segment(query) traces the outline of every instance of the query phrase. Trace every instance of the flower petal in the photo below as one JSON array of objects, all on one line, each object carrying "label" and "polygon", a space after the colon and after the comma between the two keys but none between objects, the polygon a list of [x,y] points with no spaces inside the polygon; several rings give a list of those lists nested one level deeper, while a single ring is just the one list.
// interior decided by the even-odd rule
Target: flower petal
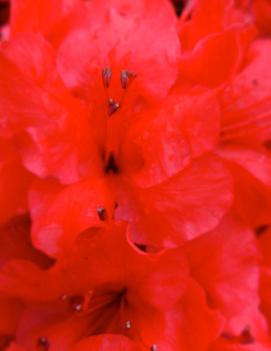
[{"label": "flower petal", "polygon": [[215,227],[230,207],[232,200],[232,182],[231,177],[221,162],[215,156],[209,155],[198,159],[193,162],[181,172],[164,182],[156,186],[146,189],[133,189],[123,183],[119,185],[119,192],[117,199],[119,206],[116,213],[117,217],[128,222],[131,227],[132,237],[135,242],[142,243],[148,243],[155,246],[169,247],[182,244],[186,240],[192,239]]},{"label": "flower petal", "polygon": [[[253,322],[254,316],[258,309],[258,280],[259,276],[258,261],[259,257],[253,235],[251,231],[234,219],[226,217],[218,227],[213,231],[187,244],[188,254],[190,259],[192,274],[195,278],[204,288],[207,292],[208,298],[210,303],[213,308],[217,308],[229,322],[230,328],[234,328],[238,333]],[[238,236],[238,241],[235,240]]]},{"label": "flower petal", "polygon": [[33,262],[42,267],[46,268],[52,263],[50,259],[41,252],[37,250],[32,246],[30,237],[31,221],[28,215],[20,215],[22,216],[17,216],[0,227],[0,267],[8,261],[15,259],[25,259],[29,261]]},{"label": "flower petal", "polygon": [[[58,58],[58,65],[61,76],[67,86],[71,88],[90,87],[94,90],[97,85],[97,79],[101,74],[102,68],[112,66],[117,62],[121,69],[129,69],[137,74],[137,82],[141,88],[155,96],[161,97],[165,96],[177,77],[177,62],[180,52],[180,47],[177,33],[176,18],[172,8],[167,1],[149,1],[144,4],[143,11],[136,16],[127,16],[123,14],[117,2],[103,1],[91,3],[87,10],[88,16],[88,28],[81,29],[71,32],[60,47]],[[159,35],[159,41],[155,40]],[[155,11],[156,16],[152,16]],[[152,27],[152,31],[147,30]]]},{"label": "flower petal", "polygon": [[23,167],[18,156],[14,147],[6,141],[0,140],[0,210],[0,224],[3,224],[15,216],[27,210],[27,191],[32,179],[32,177]]},{"label": "flower petal", "polygon": [[271,78],[270,73],[266,68],[266,64],[269,60],[271,49],[271,40],[257,40],[252,45],[246,59],[248,62],[244,69],[238,74],[233,79],[222,92],[221,96],[222,114],[222,128],[221,137],[223,142],[233,142],[244,143],[251,145],[256,142],[264,141],[270,138],[271,129],[270,116],[271,107],[270,86]]},{"label": "flower petal", "polygon": [[[87,117],[89,109],[71,96],[62,83],[56,69],[54,52],[51,46],[40,35],[28,34],[17,36],[11,43],[3,46],[0,56],[1,63],[0,92],[0,122],[3,127],[3,136],[16,135],[16,143],[22,156],[25,167],[40,177],[56,176],[64,183],[71,183],[77,181],[82,177],[88,174],[97,174],[101,168],[101,159],[98,148],[94,140],[94,131]],[[34,49],[35,55],[31,54]]]},{"label": "flower petal", "polygon": [[62,20],[65,15],[67,15],[76,1],[74,0],[59,0],[57,3],[52,0],[38,0],[34,2],[30,0],[12,0],[11,17],[11,33],[13,34],[23,32],[39,32],[45,35],[49,35],[52,30],[58,22]]},{"label": "flower petal", "polygon": [[200,156],[206,152],[211,150],[217,142],[219,134],[219,128],[220,118],[218,106],[214,92],[198,88],[190,90],[186,93],[180,90],[176,89],[165,99],[163,103],[154,109],[148,109],[145,114],[137,116],[137,120],[131,126],[124,137],[121,147],[121,154],[120,159],[121,167],[135,183],[144,188],[152,186],[167,179],[180,171],[195,158]]},{"label": "flower petal", "polygon": [[95,336],[84,339],[75,345],[72,349],[72,351],[98,351],[96,350],[105,351],[109,351],[113,350],[118,351],[140,351],[141,349],[136,346],[131,340],[124,336],[109,334],[105,334],[103,335]]},{"label": "flower petal", "polygon": [[[103,226],[112,219],[114,204],[108,183],[105,179],[88,178],[78,183],[67,186],[62,186],[57,182],[52,180],[37,182],[30,194],[30,205],[33,222],[32,231],[32,237],[35,246],[46,253],[51,256],[58,256],[70,248],[79,233],[89,227]],[[100,218],[99,209],[104,210],[104,218]]]},{"label": "flower petal", "polygon": [[[77,242],[70,251],[69,256],[61,258],[52,272],[55,274],[58,280],[62,279],[64,284],[63,289],[66,294],[73,294],[101,287],[105,291],[127,289],[127,300],[135,298],[158,308],[163,309],[173,305],[180,299],[186,288],[188,269],[182,250],[179,249],[167,250],[154,254],[150,254],[144,253],[135,248],[130,241],[125,235],[125,226],[120,226],[97,230],[88,230],[79,237]],[[69,277],[64,273],[69,271]],[[68,279],[71,275],[73,279]],[[161,297],[162,291],[164,298]]]},{"label": "flower petal", "polygon": [[213,340],[219,335],[223,324],[223,318],[217,313],[209,309],[205,300],[204,290],[200,288],[196,282],[190,280],[185,296],[182,299],[174,308],[168,309],[164,314],[156,312],[149,307],[142,305],[134,305],[134,309],[132,325],[130,332],[131,337],[140,344],[144,345],[146,349],[155,343],[158,350],[166,350],[170,351],[179,350],[189,351],[193,349],[195,351],[205,351]]},{"label": "flower petal", "polygon": [[265,185],[267,186],[271,186],[271,158],[265,151],[260,149],[258,150],[240,146],[236,145],[224,145],[226,146],[221,146],[218,150],[219,155],[224,158],[241,166],[255,177]]}]

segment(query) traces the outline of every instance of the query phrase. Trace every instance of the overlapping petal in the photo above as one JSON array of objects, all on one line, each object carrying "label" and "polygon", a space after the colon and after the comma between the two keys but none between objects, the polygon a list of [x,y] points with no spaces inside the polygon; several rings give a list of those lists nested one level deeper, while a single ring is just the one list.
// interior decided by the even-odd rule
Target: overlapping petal
[{"label": "overlapping petal", "polygon": [[0,140],[0,223],[2,224],[9,220],[15,216],[23,213],[27,211],[27,195],[28,187],[30,186],[32,178],[29,172],[26,171],[23,167],[18,156],[16,148],[10,143],[5,140]]},{"label": "overlapping petal", "polygon": [[[119,206],[117,209],[117,216],[128,221],[131,227],[133,240],[137,242],[147,242],[155,244],[159,246],[173,246],[182,244],[185,240],[189,240],[201,235],[216,226],[232,204],[231,176],[221,161],[212,155],[208,155],[198,159],[193,162],[181,172],[164,182],[156,186],[146,189],[134,189],[128,186],[125,190],[123,183],[120,189],[119,200]],[[212,194],[216,194],[215,198]]]},{"label": "overlapping petal", "polygon": [[225,218],[219,226],[213,231],[188,243],[187,247],[192,269],[192,274],[206,290],[209,302],[214,308],[218,308],[227,319],[227,323],[225,327],[232,331],[239,333],[247,326],[252,324],[257,311],[259,302],[258,295],[259,267],[259,254],[257,250],[252,232],[236,219],[232,218]]},{"label": "overlapping petal", "polygon": [[120,165],[123,170],[135,183],[141,187],[149,187],[165,180],[179,172],[194,159],[213,149],[218,141],[220,126],[220,117],[219,108],[215,92],[205,90],[201,88],[193,89],[189,92],[183,91],[177,87],[160,105],[147,109],[145,113],[137,115],[137,118],[127,131],[121,146],[120,157]]},{"label": "overlapping petal", "polygon": [[10,36],[6,35],[0,46],[0,349],[11,351],[77,351],[81,350],[174,351],[266,351],[271,349],[270,264],[271,165],[270,160],[270,76],[268,68],[270,55],[269,5],[263,0],[183,0],[179,21],[170,0],[74,0],[46,1],[12,0]]},{"label": "overlapping petal", "polygon": [[[136,16],[126,16],[124,7],[124,16],[119,2],[112,1],[110,5],[105,1],[92,3],[87,11],[88,19],[88,27],[72,31],[64,41],[59,50],[57,62],[60,74],[66,85],[71,88],[78,88],[83,91],[96,90],[97,82],[102,68],[110,66],[117,66],[121,69],[127,69],[137,74],[137,83],[140,89],[158,98],[165,97],[169,89],[176,80],[178,71],[178,61],[180,54],[180,48],[174,12],[167,1],[156,1],[143,2],[142,11]],[[152,16],[153,11],[157,11],[157,16]],[[141,13],[145,12],[143,17],[138,17]],[[129,14],[129,2],[126,10]],[[160,40],[155,40],[158,34]],[[146,30],[151,27],[152,31]]]},{"label": "overlapping petal", "polygon": [[269,58],[271,47],[271,42],[268,40],[259,40],[254,42],[249,51],[246,60],[247,64],[241,72],[235,76],[233,80],[227,84],[227,87],[223,90],[221,95],[222,113],[222,124],[221,139],[225,142],[231,142],[246,143],[252,145],[258,142],[264,141],[270,139],[270,83],[269,70],[266,71],[266,63]]},{"label": "overlapping petal", "polygon": [[108,182],[102,178],[88,178],[77,183],[67,186],[63,186],[54,180],[50,180],[38,182],[32,187],[29,198],[33,222],[32,231],[32,237],[34,245],[48,254],[54,256],[58,256],[64,251],[69,250],[79,233],[90,227],[96,227],[103,226],[112,221],[115,204],[110,189]]}]

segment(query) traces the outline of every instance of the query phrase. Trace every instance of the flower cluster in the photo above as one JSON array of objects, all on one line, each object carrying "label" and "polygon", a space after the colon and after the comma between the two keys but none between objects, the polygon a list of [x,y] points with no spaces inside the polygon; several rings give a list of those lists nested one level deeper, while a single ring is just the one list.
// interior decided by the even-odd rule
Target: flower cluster
[{"label": "flower cluster", "polygon": [[0,44],[0,350],[17,351],[271,351],[271,134],[271,6],[269,0],[90,0],[11,0],[10,21]]}]

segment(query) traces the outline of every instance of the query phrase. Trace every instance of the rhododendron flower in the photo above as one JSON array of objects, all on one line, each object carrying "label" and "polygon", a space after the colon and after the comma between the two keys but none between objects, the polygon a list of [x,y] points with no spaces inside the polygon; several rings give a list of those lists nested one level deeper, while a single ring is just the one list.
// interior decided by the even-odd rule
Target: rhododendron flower
[{"label": "rhododendron flower", "polygon": [[[204,319],[208,320],[203,337],[196,349],[202,350],[202,343],[207,343],[216,336],[221,327],[221,317],[214,312],[208,311],[201,289],[189,278],[187,261],[183,249],[172,249],[157,253],[144,253],[132,247],[125,235],[123,226],[117,226],[113,232],[97,230],[88,231],[80,235],[70,254],[59,259],[57,265],[45,272],[26,261],[14,261],[6,265],[0,276],[1,292],[10,296],[32,302],[22,313],[19,333],[24,346],[31,350],[35,349],[41,335],[46,335],[51,350],[64,349],[84,336],[90,339],[83,341],[90,344],[96,340],[93,336],[97,335],[118,334],[128,337],[133,340],[137,350],[151,349],[152,345],[164,349],[189,348],[193,341],[192,336],[186,335],[188,324],[193,325],[196,333],[200,332]],[[67,332],[67,327],[70,331],[70,336],[63,341],[63,334]],[[190,308],[195,309],[195,301],[191,296],[197,300],[195,315],[189,312]],[[112,241],[107,239],[112,234]],[[35,319],[38,313],[39,321]]]},{"label": "rhododendron flower", "polygon": [[[191,21],[187,22],[181,18],[180,23],[180,33],[188,47],[197,40],[197,44],[192,52],[188,54],[181,66],[186,76],[196,78],[199,82],[210,85],[216,84],[219,90],[219,97],[221,109],[221,136],[217,150],[220,156],[230,162],[228,166],[234,174],[235,190],[235,207],[241,217],[253,227],[269,221],[270,213],[270,158],[269,151],[265,148],[270,138],[270,109],[269,105],[270,95],[270,80],[266,70],[266,60],[269,56],[270,40],[255,39],[256,32],[251,13],[241,11],[243,7],[236,7],[233,1],[225,1],[215,2],[220,21],[209,23],[204,15],[204,2],[198,0],[195,4],[195,13]],[[233,56],[233,60],[228,62],[224,67],[227,71],[215,71],[206,73],[202,70],[204,75],[196,73],[195,67],[202,68],[204,56],[208,61],[217,58],[220,62],[220,54],[225,48],[230,51]],[[241,36],[238,40],[227,42],[231,47],[219,47],[225,43],[221,38],[227,38],[228,29],[236,31],[235,35]],[[212,54],[210,59],[210,48],[207,39],[213,40],[218,34],[220,38],[218,45],[212,46]],[[218,84],[223,76],[223,86]],[[243,200],[247,198],[254,199],[249,202]],[[202,39],[202,30],[206,36]],[[214,6],[210,1],[207,6]],[[203,20],[206,26],[200,25]],[[265,206],[257,207],[264,202]],[[190,68],[194,71],[190,75]],[[193,60],[189,59],[192,54]],[[218,63],[213,63],[215,67]]]},{"label": "rhododendron flower", "polygon": [[1,27],[0,64],[0,350],[17,351],[82,351],[86,350],[169,351],[271,351],[270,259],[271,187],[270,125],[271,101],[269,62],[271,50],[269,4],[264,0],[91,0],[11,0],[10,22]]},{"label": "rhododendron flower", "polygon": [[[219,159],[207,154],[216,144],[219,133],[219,120],[218,103],[214,92],[203,89],[185,89],[173,84],[177,77],[180,45],[176,29],[170,28],[166,31],[162,23],[176,20],[168,2],[162,2],[161,18],[151,18],[151,3],[147,6],[148,11],[141,20],[142,32],[150,25],[156,25],[158,30],[145,37],[145,41],[139,40],[141,34],[130,36],[137,21],[121,15],[113,5],[109,15],[107,6],[99,7],[99,19],[92,11],[92,3],[88,9],[88,22],[67,35],[55,54],[52,47],[37,35],[20,35],[3,47],[2,56],[7,85],[14,86],[12,79],[19,74],[22,87],[10,95],[6,93],[9,88],[5,85],[1,107],[6,110],[3,123],[6,127],[6,133],[11,133],[19,144],[24,164],[28,170],[41,177],[56,177],[64,184],[77,182],[84,178],[84,190],[77,184],[77,194],[73,185],[62,189],[69,195],[65,196],[60,188],[53,203],[61,201],[61,206],[51,208],[48,202],[44,203],[42,191],[36,195],[40,211],[38,217],[32,212],[34,222],[33,239],[36,246],[51,255],[57,255],[62,246],[67,247],[72,244],[74,236],[80,231],[97,224],[97,218],[90,214],[102,206],[109,219],[116,203],[118,207],[116,213],[117,218],[131,222],[133,241],[165,246],[173,246],[213,228],[231,205],[231,177]],[[59,211],[66,213],[71,204],[70,192],[75,196],[77,208],[84,206],[83,221],[75,219],[79,225],[70,225]],[[107,14],[110,18],[108,29],[117,27],[122,40],[117,44],[117,36],[107,43],[110,33],[100,30],[98,38],[96,25],[108,22]],[[161,234],[153,232],[149,227],[157,212],[164,216]],[[164,39],[172,45],[153,44],[158,31],[162,31]],[[17,94],[18,101],[16,105],[17,111],[8,110]],[[80,193],[90,191],[87,207]],[[158,200],[168,192],[172,193],[170,202]],[[25,101],[24,92],[30,89],[33,100]],[[108,198],[106,189],[110,189],[113,202],[107,205]],[[32,57],[29,45],[35,47],[36,57]],[[63,238],[64,226],[69,226],[70,235],[66,232]],[[142,199],[148,197],[150,203],[141,205]],[[205,202],[205,208],[198,208],[198,201]],[[144,55],[146,46],[152,47],[148,55]],[[92,190],[98,186],[102,188],[95,195]],[[202,155],[201,161],[194,164],[193,160]],[[217,192],[217,198],[210,197],[210,192]],[[36,209],[36,203],[31,201],[31,210]],[[162,144],[158,144],[161,138],[161,130],[164,130]],[[176,213],[172,216],[170,209],[173,205]],[[46,189],[45,198],[49,194]],[[47,215],[53,212],[53,217]]]}]

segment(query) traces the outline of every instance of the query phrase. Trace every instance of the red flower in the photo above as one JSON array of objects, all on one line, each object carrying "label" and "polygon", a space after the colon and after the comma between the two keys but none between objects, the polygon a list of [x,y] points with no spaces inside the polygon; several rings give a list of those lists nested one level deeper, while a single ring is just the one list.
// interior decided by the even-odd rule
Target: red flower
[{"label": "red flower", "polygon": [[[266,68],[266,61],[269,56],[270,40],[255,39],[256,32],[253,28],[252,15],[249,11],[243,12],[246,2],[236,7],[234,2],[221,1],[215,2],[215,9],[214,13],[218,14],[217,21],[211,22],[205,15],[206,5],[204,1],[195,1],[192,20],[188,21],[185,12],[180,21],[180,34],[188,50],[194,47],[193,51],[188,51],[181,67],[185,77],[208,85],[215,86],[219,89],[219,96],[221,111],[221,127],[220,140],[217,150],[219,155],[226,160],[234,178],[234,192],[235,196],[234,207],[238,214],[246,222],[255,227],[269,221],[270,213],[270,172],[271,162],[269,152],[266,148],[271,135],[270,122],[270,80]],[[202,70],[202,66],[207,66],[204,59],[208,60],[208,66],[221,67],[221,70]],[[232,57],[227,54],[227,63],[224,59],[221,65],[221,53],[225,50],[230,52]],[[211,52],[209,44],[216,38],[218,44],[213,46]],[[233,40],[225,42],[225,38],[229,38],[229,32]],[[214,4],[207,2],[211,6],[214,10]],[[219,62],[212,62],[217,58]],[[232,46],[227,48],[226,44]],[[195,67],[199,69],[199,74]]]},{"label": "red flower", "polygon": [[13,0],[11,5],[10,39],[0,44],[0,349],[12,351],[124,350],[131,351],[191,351],[266,351],[270,349],[270,286],[269,233],[271,206],[270,111],[270,76],[268,68],[271,47],[265,17],[258,12],[260,1],[200,0],[183,1],[177,17],[169,0],[101,0],[83,1],[75,0],[47,1]]},{"label": "red flower", "polygon": [[[63,183],[72,183],[86,177],[91,177],[83,183],[90,191],[88,209],[82,214],[86,218],[77,226],[69,224],[70,218],[65,219],[61,213],[66,212],[70,202],[65,203],[65,195],[60,195],[61,206],[55,204],[50,210],[50,201],[40,206],[40,195],[38,201],[40,208],[38,217],[34,214],[36,203],[32,205],[34,224],[33,238],[36,245],[50,255],[56,255],[61,246],[67,247],[78,232],[92,225],[97,225],[97,219],[92,216],[99,207],[105,208],[110,219],[113,209],[103,195],[108,193],[107,187],[113,190],[112,197],[118,205],[117,218],[131,221],[133,241],[151,243],[160,246],[172,246],[212,229],[219,221],[231,204],[231,181],[230,176],[219,160],[208,154],[217,141],[219,129],[219,114],[215,93],[201,88],[185,90],[177,85],[169,91],[177,77],[180,48],[176,27],[165,28],[170,21],[176,22],[171,7],[165,2],[161,2],[161,18],[152,18],[153,3],[149,4],[139,27],[135,20],[142,9],[133,9],[131,20],[121,14],[117,4],[109,10],[105,5],[98,5],[99,12],[93,16],[96,4],[85,5],[87,22],[67,34],[55,55],[52,47],[37,35],[23,35],[16,38],[4,47],[2,53],[5,87],[1,99],[6,118],[3,122],[19,143],[25,166],[40,177],[56,177]],[[154,235],[150,227],[157,212],[164,218],[160,233]],[[82,190],[78,184],[73,190],[63,190],[68,194],[74,193],[77,205],[87,207],[81,195]],[[171,204],[157,199],[174,187],[171,197]],[[157,29],[141,40],[141,33],[152,25]],[[96,199],[92,189],[93,184],[101,184],[101,190]],[[67,224],[71,233],[61,239],[61,233]],[[19,78],[21,86],[14,90],[14,77]],[[160,42],[154,42],[159,32],[164,39]],[[25,91],[30,91],[31,99],[25,100]],[[107,30],[98,30],[103,23],[107,23]],[[198,202],[205,202],[205,208],[198,209]],[[192,160],[202,155],[201,160],[193,165]],[[214,199],[208,195],[215,191],[219,195]],[[142,199],[148,196],[150,203],[142,204]],[[31,47],[35,48],[36,57],[31,56]],[[137,25],[137,36],[131,34]],[[37,218],[43,218],[43,223],[36,223]],[[11,103],[17,110],[10,110]],[[44,189],[51,188],[48,182]],[[150,219],[146,225],[146,215]],[[118,32],[112,37],[113,30]],[[146,56],[146,47],[150,48]],[[101,183],[103,177],[108,179]],[[173,205],[175,213],[170,210]],[[137,202],[141,208],[137,210]]]},{"label": "red flower", "polygon": [[[92,230],[82,233],[69,255],[61,257],[56,265],[48,271],[44,272],[24,261],[12,262],[5,267],[0,276],[1,292],[33,303],[26,305],[19,327],[20,343],[30,350],[34,350],[42,335],[50,345],[50,350],[67,349],[83,337],[90,337],[77,345],[93,347],[98,341],[102,343],[102,350],[106,350],[107,334],[120,334],[133,340],[138,350],[144,350],[154,345],[159,349],[174,350],[180,348],[189,350],[193,342],[195,350],[203,350],[217,336],[221,326],[221,318],[207,308],[201,288],[188,277],[187,263],[182,249],[175,249],[153,254],[143,253],[131,246],[123,234],[123,226],[119,226],[113,231]],[[192,336],[187,335],[187,328],[193,325],[195,335],[201,335],[196,345]],[[131,347],[127,339],[127,349]],[[66,330],[70,330],[68,338]],[[29,281],[24,278],[26,273]],[[97,339],[96,334],[102,335]],[[207,318],[208,324],[204,326]]]}]

